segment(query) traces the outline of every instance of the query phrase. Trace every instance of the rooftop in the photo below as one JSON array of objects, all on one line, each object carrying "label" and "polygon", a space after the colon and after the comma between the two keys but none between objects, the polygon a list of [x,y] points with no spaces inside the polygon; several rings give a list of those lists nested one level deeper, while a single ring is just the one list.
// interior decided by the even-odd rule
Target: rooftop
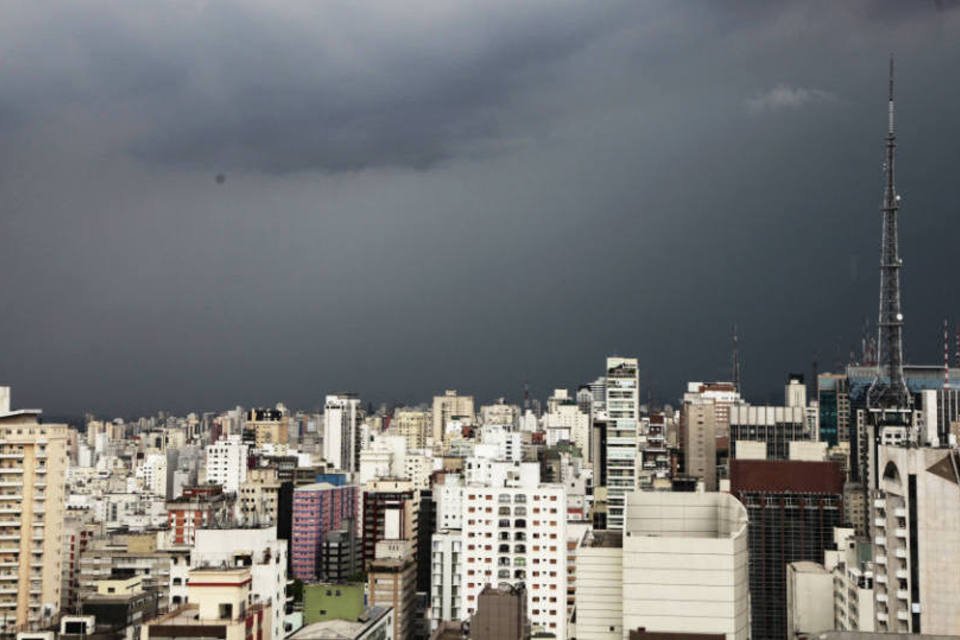
[{"label": "rooftop", "polygon": [[374,625],[390,611],[390,607],[373,606],[367,609],[359,620],[354,621],[338,619],[314,623],[304,627],[290,636],[290,640],[353,640],[365,630]]}]

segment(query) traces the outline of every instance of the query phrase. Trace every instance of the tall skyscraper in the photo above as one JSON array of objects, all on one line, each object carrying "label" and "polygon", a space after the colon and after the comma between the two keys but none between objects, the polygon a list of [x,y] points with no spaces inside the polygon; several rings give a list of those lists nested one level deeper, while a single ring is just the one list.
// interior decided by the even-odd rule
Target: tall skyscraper
[{"label": "tall skyscraper", "polygon": [[637,482],[637,469],[639,410],[639,388],[638,363],[637,358],[607,357],[605,395],[606,431],[606,483],[608,502],[607,527],[611,529],[622,529],[624,521],[624,507],[627,495],[636,490]]},{"label": "tall skyscraper", "polygon": [[323,453],[325,460],[341,471],[356,472],[359,468],[360,442],[360,424],[361,416],[360,401],[357,395],[352,393],[327,395],[323,414],[324,426]]},{"label": "tall skyscraper", "polygon": [[753,640],[783,640],[787,632],[786,607],[786,567],[790,562],[803,561],[822,562],[825,550],[833,545],[833,528],[843,525],[843,475],[838,463],[777,460],[735,460],[731,461],[731,493],[746,507],[749,518],[748,533],[751,624]]},{"label": "tall skyscraper", "polygon": [[10,410],[8,387],[0,387],[0,566],[4,567],[0,572],[0,616],[5,632],[24,629],[51,620],[59,609],[61,584],[65,498],[65,477],[67,462],[67,425],[40,423],[40,410]]}]

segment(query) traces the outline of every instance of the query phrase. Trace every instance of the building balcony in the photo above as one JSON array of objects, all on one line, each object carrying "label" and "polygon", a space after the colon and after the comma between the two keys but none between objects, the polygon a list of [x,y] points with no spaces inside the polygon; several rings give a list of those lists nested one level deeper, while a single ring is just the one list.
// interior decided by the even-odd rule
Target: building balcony
[{"label": "building balcony", "polygon": [[908,590],[902,589],[898,589],[896,593],[897,599],[909,602],[910,595]]},{"label": "building balcony", "polygon": [[909,572],[905,569],[898,569],[895,573],[895,577],[898,579],[908,579],[909,577]]},{"label": "building balcony", "polygon": [[878,509],[885,509],[886,505],[886,500],[883,498],[875,498],[873,501],[873,506]]},{"label": "building balcony", "polygon": [[899,547],[895,549],[895,555],[896,557],[901,559],[905,559],[909,556],[907,556],[907,551],[904,547]]},{"label": "building balcony", "polygon": [[886,546],[886,537],[884,536],[876,536],[874,540],[875,540],[875,544],[879,546]]},{"label": "building balcony", "polygon": [[894,515],[898,518],[906,518],[907,516],[907,510],[902,507],[898,507],[894,509]]},{"label": "building balcony", "polygon": [[23,468],[17,467],[0,467],[0,477],[7,475],[21,475],[24,473]]},{"label": "building balcony", "polygon": [[875,562],[876,564],[885,565],[887,564],[887,559],[885,555],[879,555],[875,556]]},{"label": "building balcony", "polygon": [[875,527],[880,528],[885,528],[886,524],[886,519],[884,518],[879,518],[879,517],[874,519],[874,523]]},{"label": "building balcony", "polygon": [[902,528],[897,528],[893,531],[896,537],[905,539],[908,537],[908,533],[906,529]]},{"label": "building balcony", "polygon": [[888,598],[887,594],[883,593],[878,593],[876,596],[876,600],[879,602],[883,603],[887,603],[888,602]]},{"label": "building balcony", "polygon": [[904,610],[898,610],[896,616],[898,620],[903,621],[909,621],[909,615],[908,611]]},{"label": "building balcony", "polygon": [[886,584],[888,580],[886,575],[882,574],[879,574],[875,576],[875,581],[880,584]]},{"label": "building balcony", "polygon": [[876,613],[877,619],[878,621],[886,623],[888,620],[888,614],[885,612],[878,612]]}]

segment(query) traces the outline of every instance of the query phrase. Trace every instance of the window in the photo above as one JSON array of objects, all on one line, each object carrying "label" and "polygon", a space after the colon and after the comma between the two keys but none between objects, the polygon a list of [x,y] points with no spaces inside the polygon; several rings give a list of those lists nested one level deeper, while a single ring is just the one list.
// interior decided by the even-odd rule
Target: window
[{"label": "window", "polygon": [[228,620],[232,619],[233,615],[233,607],[232,603],[221,603],[218,608],[219,610],[219,619],[224,620]]}]

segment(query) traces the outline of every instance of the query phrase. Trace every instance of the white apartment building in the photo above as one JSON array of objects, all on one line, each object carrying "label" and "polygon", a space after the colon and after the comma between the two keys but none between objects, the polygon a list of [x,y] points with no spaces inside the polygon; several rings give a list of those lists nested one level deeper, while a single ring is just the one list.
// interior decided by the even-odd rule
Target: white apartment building
[{"label": "white apartment building", "polygon": [[436,530],[460,530],[462,525],[462,504],[464,489],[464,483],[462,477],[456,475],[448,474],[443,477],[443,484],[433,484],[433,498],[436,504]]},{"label": "white apartment building", "polygon": [[243,567],[249,569],[252,580],[250,591],[262,603],[270,606],[269,611],[272,617],[269,623],[272,638],[283,638],[287,575],[287,541],[277,539],[275,526],[259,528],[197,529],[190,565],[194,568],[230,568]]},{"label": "white apartment building", "polygon": [[167,498],[167,457],[166,453],[147,453],[142,462],[136,471],[136,477],[141,480],[142,484],[143,490],[160,497]]},{"label": "white apartment building", "polygon": [[577,551],[577,638],[581,640],[627,640],[630,631],[642,627],[652,632],[722,634],[729,640],[745,640],[749,633],[748,557],[747,544],[747,512],[741,503],[728,493],[635,492],[627,497],[625,531],[599,531],[589,534]]},{"label": "white apartment building", "polygon": [[463,557],[462,552],[462,532],[458,530],[448,530],[442,529],[433,534],[431,548],[431,592],[430,611],[431,631],[436,630],[442,621],[455,621],[463,619],[461,612],[461,588]]},{"label": "white apartment building", "polygon": [[553,395],[548,400],[548,410],[543,419],[543,425],[546,432],[546,441],[548,446],[554,446],[562,441],[572,442],[581,452],[584,459],[588,461],[592,461],[592,453],[589,449],[590,435],[590,415],[582,411],[566,389],[555,389]]},{"label": "white apartment building", "polygon": [[364,447],[359,456],[358,482],[362,484],[383,477],[406,477],[406,462],[408,454],[406,438],[399,435],[384,433],[377,433],[373,437],[371,442]]},{"label": "white apartment building", "polygon": [[323,418],[324,437],[323,442],[323,458],[338,470],[349,472],[358,472],[360,456],[360,424],[361,420],[360,401],[355,393],[343,393],[326,396]]},{"label": "white apartment building", "polygon": [[513,485],[508,483],[482,486],[468,485],[464,490],[462,524],[463,559],[462,566],[460,615],[465,619],[476,612],[480,592],[488,585],[525,583],[528,601],[528,613],[533,629],[555,634],[557,638],[565,638],[567,625],[567,565],[566,496],[562,485]]},{"label": "white apartment building", "polygon": [[527,486],[538,483],[540,478],[540,466],[538,462],[513,462],[483,457],[468,457],[464,463],[464,471],[465,483],[469,485],[481,485],[502,486],[506,484]]},{"label": "white apartment building", "polygon": [[623,529],[626,497],[636,489],[638,478],[637,474],[639,407],[639,390],[638,363],[636,358],[608,357],[607,364],[605,395],[605,410],[607,425],[607,446],[606,450],[607,472],[606,482],[608,501],[607,528],[612,529]]},{"label": "white apartment building", "polygon": [[522,447],[522,434],[502,425],[485,425],[480,428],[479,442],[475,448],[475,455],[509,461],[520,462],[523,456]]},{"label": "white apartment building", "polygon": [[238,494],[241,485],[247,478],[248,445],[244,443],[239,435],[232,435],[206,447],[206,482],[220,484],[225,492]]}]

